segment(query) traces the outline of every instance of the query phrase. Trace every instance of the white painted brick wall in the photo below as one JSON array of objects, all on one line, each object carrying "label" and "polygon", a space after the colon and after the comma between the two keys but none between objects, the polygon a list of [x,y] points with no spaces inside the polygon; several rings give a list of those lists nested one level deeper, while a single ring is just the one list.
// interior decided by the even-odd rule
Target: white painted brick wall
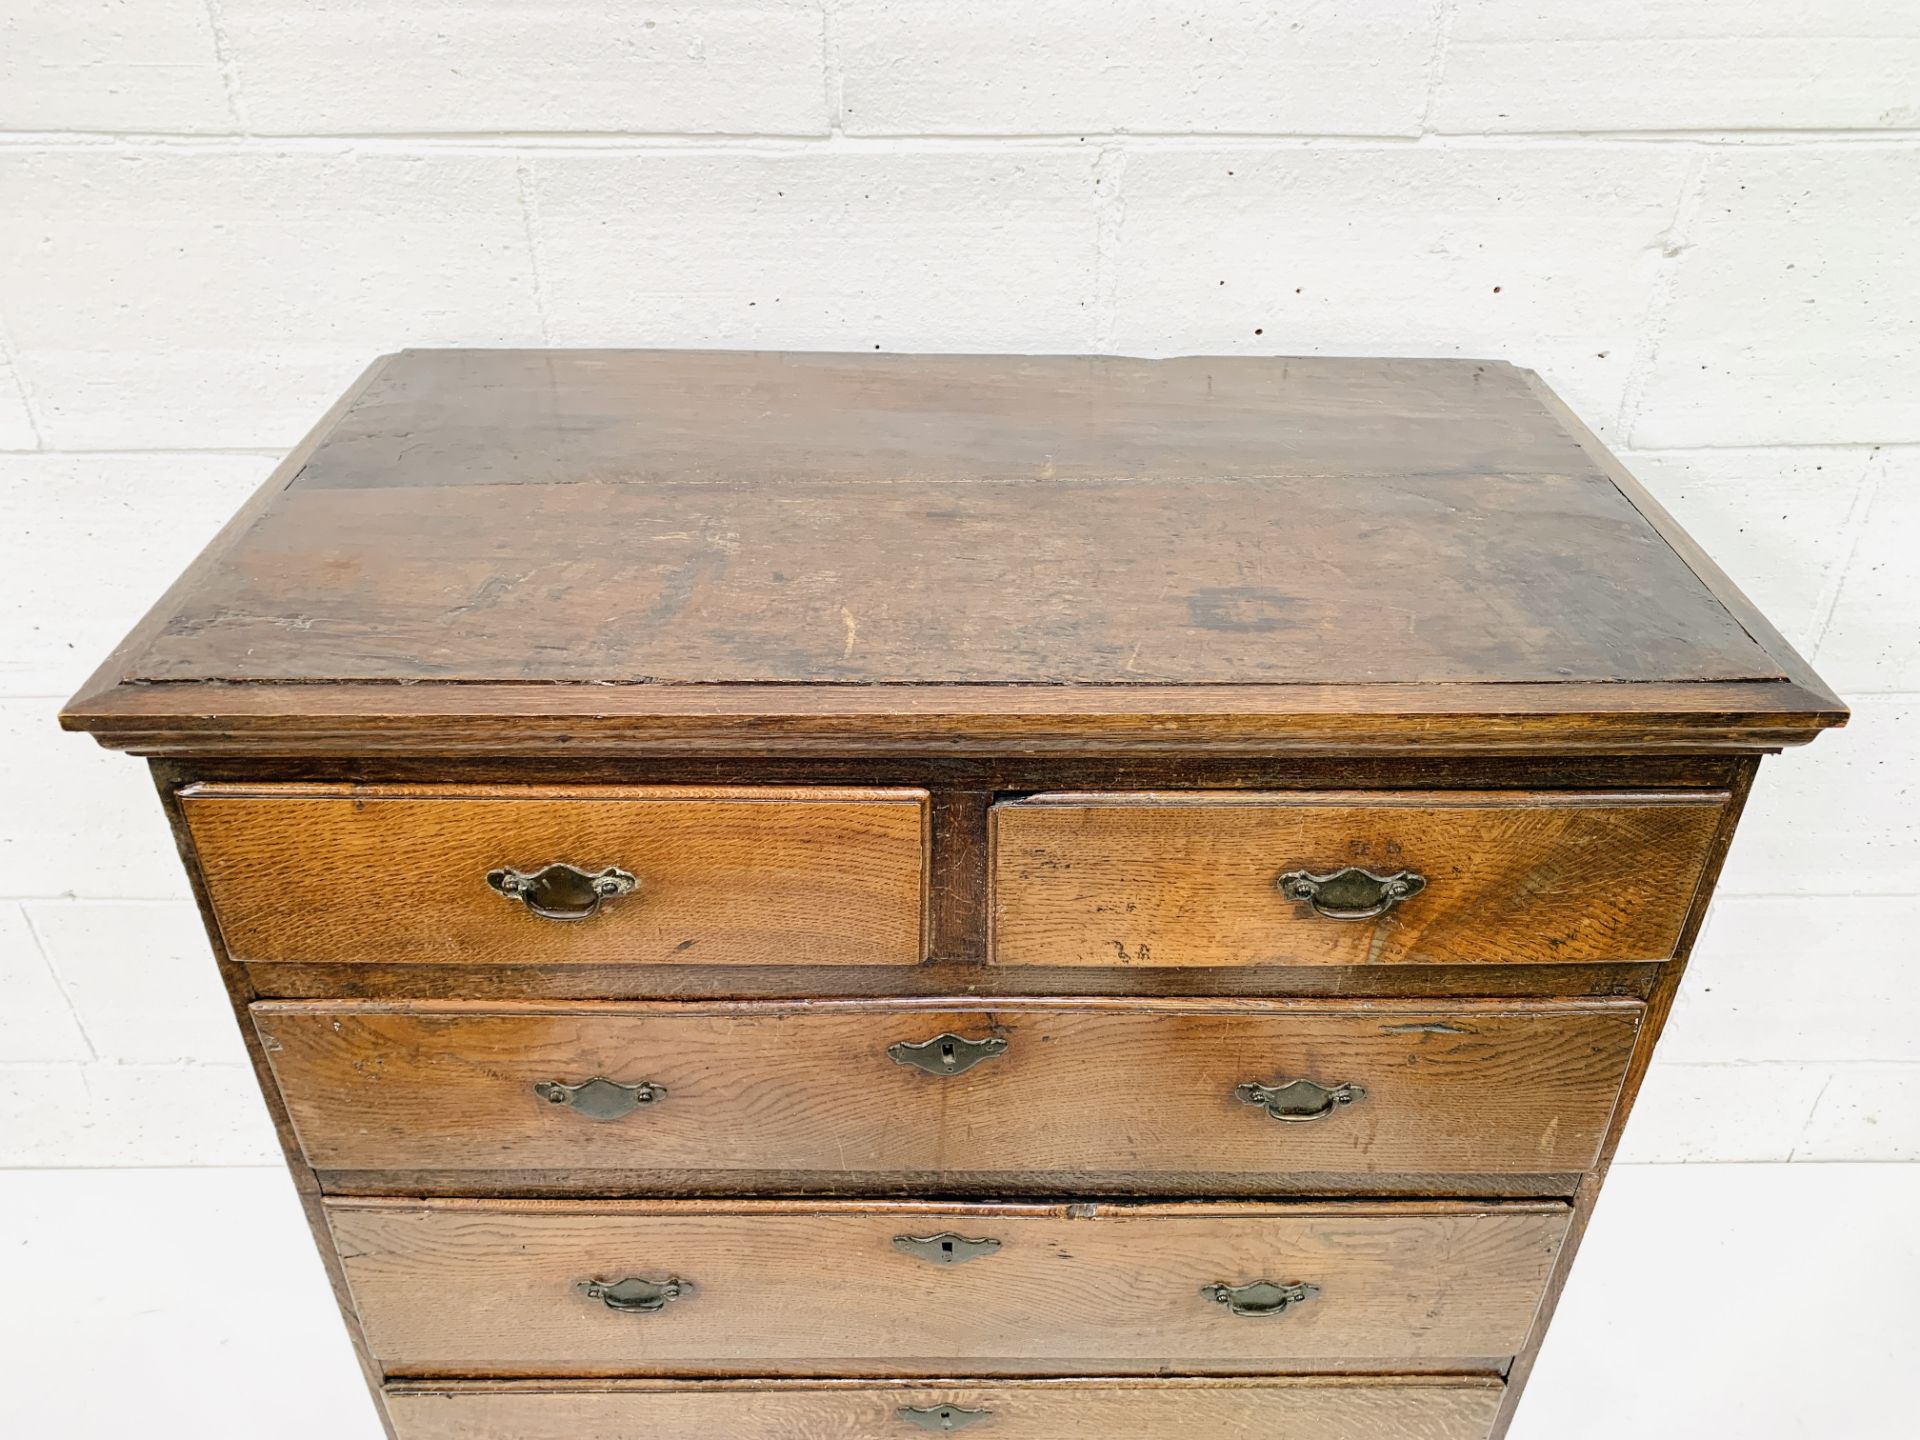
[{"label": "white painted brick wall", "polygon": [[1604,4],[1542,3],[1538,0],[1458,0],[1431,111],[1435,128],[1450,132],[1862,130],[1920,128],[1920,9],[1886,0],[1617,0]]},{"label": "white painted brick wall", "polygon": [[841,120],[848,133],[882,135],[1152,132],[1415,136],[1420,132],[1434,42],[1433,0],[1371,0],[1364,5],[1321,0],[1197,0],[1171,5],[1149,0],[1104,0],[1095,16],[1082,0],[990,0],[960,5],[943,0],[838,0],[835,11]]},{"label": "white painted brick wall", "polygon": [[919,152],[885,148],[813,146],[783,153],[700,148],[644,153],[550,153],[526,161],[543,301],[553,343],[562,345],[701,345],[731,348],[990,350],[1087,349],[1097,250],[1090,214],[1098,160],[1095,151],[970,146]]},{"label": "white painted brick wall", "polygon": [[[1709,153],[1674,231],[1675,260],[1668,303],[1653,323],[1650,361],[1639,388],[1631,438],[1636,445],[1839,443],[1920,440],[1920,288],[1915,282],[1920,201],[1920,167],[1912,141],[1729,148]],[[1908,70],[1920,99],[1919,67]]]},{"label": "white painted brick wall", "polygon": [[1118,181],[1113,344],[1128,353],[1386,353],[1499,357],[1541,370],[1597,429],[1611,432],[1663,255],[1662,245],[1686,184],[1691,157],[1661,147],[1547,143],[1523,151],[1477,141],[1440,146],[1284,145],[1244,141],[1229,147],[1182,145],[1126,153]]},{"label": "white painted brick wall", "polygon": [[1856,705],[1856,726],[1765,768],[1626,1155],[1652,1161],[1920,1159],[1920,582],[1920,9],[1868,0],[1387,0],[1194,0],[1194,4],[785,0],[623,5],[571,0],[396,5],[366,0],[0,0],[0,756],[0,1166],[266,1163],[274,1153],[156,806],[138,769],[52,727],[58,702],[371,355],[409,344],[615,344],[1129,352],[1487,354],[1534,366],[1558,387]]},{"label": "white painted brick wall", "polygon": [[230,129],[232,116],[209,6],[202,0],[11,0],[0,12],[0,127],[8,131],[62,131],[101,132],[121,130],[215,133]]},{"label": "white painted brick wall", "polygon": [[709,0],[677,5],[610,3],[606,0],[425,0],[219,0],[239,111],[260,134],[493,133],[503,131],[594,133],[701,133],[823,135],[828,132],[823,8],[810,0]]}]

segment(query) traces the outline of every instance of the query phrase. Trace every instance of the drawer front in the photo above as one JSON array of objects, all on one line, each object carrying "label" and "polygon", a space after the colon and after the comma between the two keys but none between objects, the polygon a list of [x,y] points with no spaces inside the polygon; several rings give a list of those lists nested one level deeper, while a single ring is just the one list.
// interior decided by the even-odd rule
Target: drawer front
[{"label": "drawer front", "polygon": [[[1300,1363],[1334,1363],[1349,1370],[1428,1360],[1467,1370],[1494,1366],[1522,1345],[1570,1219],[1564,1205],[1385,1204],[1002,1207],[711,1202],[331,1201],[326,1209],[371,1351],[389,1375],[574,1375],[767,1371],[790,1374],[1139,1373],[1184,1366],[1284,1371]],[[972,1258],[939,1258],[942,1243]]]},{"label": "drawer front", "polygon": [[844,1192],[882,1180],[990,1188],[1011,1182],[1167,1193],[1268,1193],[1283,1174],[1567,1173],[1592,1165],[1616,1104],[1643,1009],[1634,1001],[1080,1001],[551,1004],[504,1009],[465,1003],[263,1002],[253,1006],[256,1024],[309,1161],[321,1172],[500,1169],[554,1172],[541,1182],[554,1188],[606,1188],[611,1172],[706,1172],[724,1189],[778,1191],[794,1183]]},{"label": "drawer front", "polygon": [[1491,1377],[1185,1379],[914,1382],[706,1381],[412,1383],[389,1387],[386,1398],[398,1440],[863,1440],[976,1430],[997,1440],[1182,1440],[1195,1437],[1258,1436],[1263,1440],[1483,1440],[1491,1428],[1504,1388]]},{"label": "drawer front", "polygon": [[235,959],[248,962],[548,965],[601,963],[904,965],[921,959],[927,795],[917,790],[584,787],[576,789],[294,785],[273,787],[193,786],[181,804],[225,943]]},{"label": "drawer front", "polygon": [[1545,793],[1215,793],[1048,794],[994,807],[993,960],[1000,965],[1139,967],[1621,962],[1660,961],[1671,956],[1706,867],[1729,796],[1723,793],[1575,794]]}]

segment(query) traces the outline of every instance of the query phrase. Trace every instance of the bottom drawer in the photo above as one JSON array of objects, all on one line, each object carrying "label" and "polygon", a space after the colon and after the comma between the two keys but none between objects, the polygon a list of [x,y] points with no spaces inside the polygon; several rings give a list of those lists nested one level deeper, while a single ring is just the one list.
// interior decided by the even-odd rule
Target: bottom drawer
[{"label": "bottom drawer", "polygon": [[783,1382],[779,1381],[516,1383],[395,1386],[388,1391],[389,1411],[398,1440],[871,1440],[975,1429],[998,1440],[1186,1440],[1193,1436],[1256,1435],[1265,1440],[1485,1440],[1503,1392],[1494,1379],[1325,1377],[1288,1379],[1081,1379],[1015,1382]]},{"label": "bottom drawer", "polygon": [[510,1202],[331,1200],[326,1209],[371,1354],[389,1377],[808,1376],[1270,1374],[1315,1371],[1498,1372],[1524,1342],[1570,1219],[1563,1204],[1442,1202],[1009,1206],[840,1202]]}]

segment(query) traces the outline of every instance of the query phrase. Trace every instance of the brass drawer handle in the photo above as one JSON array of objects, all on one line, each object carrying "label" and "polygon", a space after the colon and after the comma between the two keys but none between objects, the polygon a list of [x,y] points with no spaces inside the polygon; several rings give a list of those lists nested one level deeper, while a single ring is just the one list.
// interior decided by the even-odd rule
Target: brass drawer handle
[{"label": "brass drawer handle", "polygon": [[931,1407],[900,1407],[895,1411],[898,1418],[921,1429],[934,1432],[951,1432],[982,1424],[991,1418],[992,1411],[984,1409],[966,1409],[950,1405],[940,1405]]},{"label": "brass drawer handle", "polygon": [[961,1264],[992,1254],[1002,1248],[1002,1242],[989,1238],[966,1238],[950,1232],[927,1236],[898,1235],[891,1243],[901,1252],[932,1263],[949,1266]]},{"label": "brass drawer handle", "polygon": [[1384,876],[1361,868],[1351,867],[1320,875],[1305,870],[1287,871],[1277,877],[1275,885],[1289,899],[1306,903],[1319,917],[1342,921],[1364,921],[1384,915],[1397,904],[1420,893],[1427,885],[1426,877],[1408,869]]},{"label": "brass drawer handle", "polygon": [[890,1046],[887,1053],[896,1063],[918,1069],[929,1074],[945,1076],[961,1074],[986,1060],[997,1057],[1006,1051],[1009,1042],[997,1036],[975,1041],[949,1032],[918,1043],[901,1042]]},{"label": "brass drawer handle", "polygon": [[577,1283],[575,1289],[586,1298],[603,1302],[608,1309],[624,1313],[653,1313],[664,1309],[666,1305],[693,1292],[693,1285],[675,1276],[663,1281],[653,1281],[630,1276],[616,1282],[584,1280]]},{"label": "brass drawer handle", "polygon": [[1328,1087],[1309,1079],[1292,1079],[1272,1086],[1255,1083],[1245,1083],[1235,1087],[1232,1095],[1243,1103],[1264,1108],[1271,1119],[1288,1123],[1307,1123],[1325,1120],[1339,1107],[1355,1103],[1365,1098],[1364,1088],[1348,1083]]},{"label": "brass drawer handle", "polygon": [[1250,1318],[1277,1317],[1320,1294],[1317,1286],[1301,1283],[1284,1284],[1262,1280],[1238,1286],[1218,1282],[1202,1287],[1200,1293],[1206,1298],[1224,1306],[1235,1316]]},{"label": "brass drawer handle", "polygon": [[507,866],[487,872],[486,884],[504,898],[522,902],[530,913],[540,918],[561,921],[581,921],[596,915],[605,901],[632,894],[640,884],[634,875],[612,866],[593,873],[567,863],[554,863],[528,873]]},{"label": "brass drawer handle", "polygon": [[635,1110],[665,1100],[667,1092],[664,1087],[648,1082],[627,1085],[599,1075],[575,1086],[557,1081],[535,1082],[532,1087],[536,1094],[551,1104],[569,1106],[578,1113],[597,1121],[608,1121],[622,1118]]}]

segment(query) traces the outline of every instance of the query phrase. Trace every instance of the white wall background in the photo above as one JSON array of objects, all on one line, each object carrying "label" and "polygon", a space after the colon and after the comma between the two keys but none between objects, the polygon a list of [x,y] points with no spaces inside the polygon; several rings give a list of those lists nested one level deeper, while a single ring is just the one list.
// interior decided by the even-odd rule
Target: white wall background
[{"label": "white wall background", "polygon": [[57,704],[372,355],[406,345],[660,345],[924,350],[1497,356],[1540,369],[1855,704],[1855,726],[1768,764],[1626,1153],[1638,1161],[1920,1160],[1920,6],[1875,0],[1098,0],[739,0],[671,5],[563,0],[0,0],[0,1167],[267,1164],[274,1146],[143,772],[54,727]]}]

